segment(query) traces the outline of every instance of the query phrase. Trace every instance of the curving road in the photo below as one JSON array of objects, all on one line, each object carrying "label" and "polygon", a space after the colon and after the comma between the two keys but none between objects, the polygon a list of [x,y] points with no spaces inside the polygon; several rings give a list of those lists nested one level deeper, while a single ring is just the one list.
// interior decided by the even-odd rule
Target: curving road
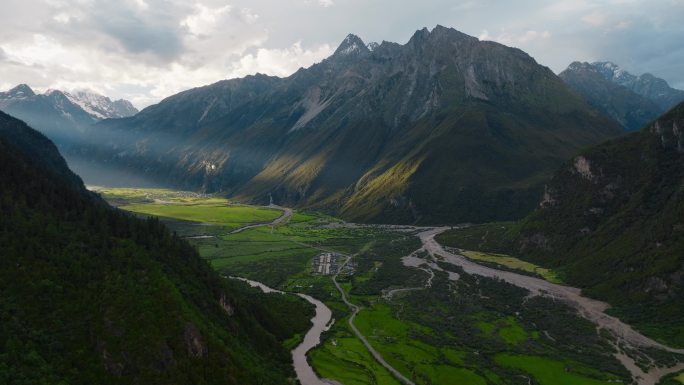
[{"label": "curving road", "polygon": [[339,273],[343,268],[351,259],[352,257],[347,256],[346,261],[338,268],[338,273],[332,277],[333,282],[339,292],[344,303],[352,310],[352,314],[349,318],[348,322],[350,327],[360,341],[364,344],[375,360],[389,371],[398,379],[403,383],[407,385],[416,385],[414,383],[385,361],[382,357],[372,346],[365,337],[356,327],[353,322],[354,319],[361,309],[358,306],[350,302],[347,297],[346,294],[337,281],[337,277]]},{"label": "curving road", "polygon": [[245,226],[239,228],[229,233],[234,234],[242,232],[246,230],[256,228],[268,226],[275,227],[280,225],[284,223],[289,220],[293,213],[293,210],[289,208],[286,208],[275,205],[269,205],[268,208],[272,208],[282,210],[283,214],[272,222],[252,224]]}]

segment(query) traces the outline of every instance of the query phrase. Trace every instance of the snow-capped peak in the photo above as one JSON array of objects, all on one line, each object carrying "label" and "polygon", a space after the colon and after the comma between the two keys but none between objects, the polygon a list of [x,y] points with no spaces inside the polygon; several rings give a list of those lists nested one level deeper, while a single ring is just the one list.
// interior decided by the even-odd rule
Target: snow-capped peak
[{"label": "snow-capped peak", "polygon": [[70,93],[64,93],[70,101],[80,107],[89,114],[99,119],[116,118],[131,116],[138,112],[128,101],[122,100],[113,101],[109,98],[89,90],[77,90]]},{"label": "snow-capped peak", "polygon": [[349,34],[343,41],[340,45],[335,52],[335,55],[348,55],[365,52],[369,52],[369,48],[365,44],[357,35]]},{"label": "snow-capped peak", "polygon": [[34,92],[27,84],[20,84],[5,93],[3,93],[5,98],[13,98],[17,99],[24,98],[28,98],[36,95]]}]

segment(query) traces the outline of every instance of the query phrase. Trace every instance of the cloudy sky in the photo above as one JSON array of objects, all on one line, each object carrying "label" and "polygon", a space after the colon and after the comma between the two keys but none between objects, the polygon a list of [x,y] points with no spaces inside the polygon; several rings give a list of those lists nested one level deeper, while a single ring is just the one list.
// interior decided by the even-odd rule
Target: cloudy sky
[{"label": "cloudy sky", "polygon": [[319,61],[330,54],[349,32],[354,33],[367,42],[384,40],[405,43],[417,29],[441,24],[483,39],[496,41],[525,50],[539,62],[560,73],[571,61],[611,60],[634,73],[651,72],[684,90],[684,0],[584,0],[562,1],[525,0],[508,1],[498,0],[461,1],[457,0],[84,0],[0,0],[0,90],[6,90],[19,83],[26,83],[39,90],[57,88],[66,90],[88,88],[116,98],[126,98],[143,107],[185,89],[258,72],[283,76]]}]

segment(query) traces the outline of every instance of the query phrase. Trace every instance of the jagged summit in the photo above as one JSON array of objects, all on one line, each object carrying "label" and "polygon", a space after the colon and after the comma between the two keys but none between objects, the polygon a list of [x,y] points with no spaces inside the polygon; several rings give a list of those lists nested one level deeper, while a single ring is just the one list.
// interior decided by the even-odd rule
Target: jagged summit
[{"label": "jagged summit", "polygon": [[139,112],[129,101],[122,99],[112,101],[110,98],[90,90],[84,89],[65,94],[72,102],[78,105],[88,113],[100,119],[113,118],[118,118],[131,116]]},{"label": "jagged summit", "polygon": [[[20,84],[6,92],[0,92],[0,97],[3,101],[0,107],[5,108],[9,111],[17,113],[17,111],[13,111],[11,104],[21,101],[28,103],[32,102],[37,103],[47,100],[61,104],[60,110],[75,108],[82,110],[96,120],[111,118],[118,118],[131,116],[139,112],[129,101],[122,99],[113,101],[110,98],[90,90],[82,89],[69,92],[57,89],[47,89],[43,94],[37,94],[26,84]],[[68,104],[73,104],[73,107],[64,107]],[[27,111],[24,107],[22,111]],[[39,129],[41,125],[37,125]],[[24,118],[28,119],[25,115]]]},{"label": "jagged summit", "polygon": [[371,52],[361,38],[353,34],[348,34],[342,42],[335,51],[334,56],[339,56],[344,55],[346,56],[355,54]]},{"label": "jagged summit", "polygon": [[35,96],[35,92],[26,84],[20,84],[15,87],[11,89],[6,93],[6,97],[17,97],[15,98],[30,97]]},{"label": "jagged summit", "polygon": [[371,42],[367,44],[367,48],[371,51],[372,51],[379,47],[380,45],[379,43],[375,42]]},{"label": "jagged summit", "polygon": [[615,82],[619,84],[622,84],[635,81],[639,78],[623,69],[618,65],[612,62],[608,61],[602,62],[594,62],[590,64],[593,67],[603,76],[607,79]]},{"label": "jagged summit", "polygon": [[94,123],[104,119],[125,117],[133,115],[138,112],[131,103],[124,100],[112,101],[107,97],[88,91],[68,92],[56,89],[49,89],[42,93],[35,93],[27,84],[21,84],[6,92],[0,92],[0,110],[24,121],[47,136],[53,141],[63,148],[79,141],[84,132]]},{"label": "jagged summit", "polygon": [[459,41],[477,41],[478,39],[472,36],[463,33],[455,29],[438,25],[431,30],[425,27],[415,32],[409,41],[407,45],[420,45],[427,42],[436,43],[442,43],[448,41],[454,42]]},{"label": "jagged summit", "polygon": [[661,113],[661,109],[651,100],[622,85],[619,80],[632,75],[622,70],[616,65],[610,62],[589,63],[585,62],[573,62],[559,76],[563,81],[586,99],[592,106],[618,122],[628,131],[638,130]]},{"label": "jagged summit", "polygon": [[[599,75],[604,79],[621,86],[657,104],[659,108],[658,114],[662,113],[682,101],[684,101],[684,91],[670,87],[666,80],[657,77],[649,73],[645,73],[640,75],[635,75],[625,70],[615,63],[610,61],[597,61],[592,63],[582,62],[572,62],[564,72],[567,75],[574,73],[595,73]],[[656,116],[650,116],[649,119],[654,117]]]}]

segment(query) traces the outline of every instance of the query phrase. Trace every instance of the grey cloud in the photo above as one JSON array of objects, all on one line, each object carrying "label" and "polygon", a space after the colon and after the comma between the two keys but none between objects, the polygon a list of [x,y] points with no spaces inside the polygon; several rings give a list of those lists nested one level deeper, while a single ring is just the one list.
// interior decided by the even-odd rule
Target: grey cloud
[{"label": "grey cloud", "polygon": [[[160,63],[175,60],[185,52],[183,37],[184,31],[181,26],[181,21],[190,11],[189,2],[181,1],[147,0],[147,8],[141,8],[133,2],[116,2],[104,0],[98,0],[86,5],[80,5],[68,3],[56,10],[69,13],[71,9],[77,10],[78,17],[65,24],[54,20],[48,21],[49,32],[74,45],[93,45],[100,49],[106,50],[119,49],[123,54],[142,55],[141,60],[153,59]],[[111,45],[112,41],[116,43],[117,47]]]},{"label": "grey cloud", "polygon": [[116,19],[108,18],[101,20],[101,30],[117,40],[125,49],[132,53],[151,53],[164,60],[171,60],[177,58],[184,50],[183,42],[177,29],[171,28],[166,25],[156,25],[148,23],[133,15]]}]

